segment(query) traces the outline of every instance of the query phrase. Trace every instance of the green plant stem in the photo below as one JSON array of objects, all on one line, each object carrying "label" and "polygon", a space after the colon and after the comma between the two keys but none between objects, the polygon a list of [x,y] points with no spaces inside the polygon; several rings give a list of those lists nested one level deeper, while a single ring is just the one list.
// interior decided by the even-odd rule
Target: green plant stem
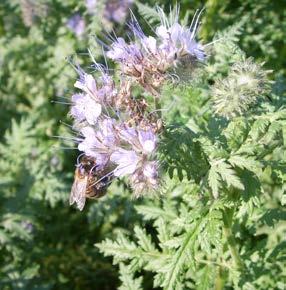
[{"label": "green plant stem", "polygon": [[233,209],[228,209],[228,208],[223,211],[223,218],[224,226],[223,230],[226,237],[226,238],[230,252],[231,252],[232,259],[236,268],[239,270],[242,270],[243,268],[243,263],[238,252],[235,239],[233,235],[231,227],[232,227],[233,211]]},{"label": "green plant stem", "polygon": [[231,269],[231,268],[228,264],[222,263],[217,262],[213,261],[200,259],[196,259],[196,262],[204,264],[213,266],[216,265],[216,266],[220,266],[221,269]]},{"label": "green plant stem", "polygon": [[156,96],[154,96],[155,109],[159,118],[163,117],[162,116],[161,110],[161,106],[160,99]]},{"label": "green plant stem", "polygon": [[225,280],[225,273],[223,269],[221,268],[223,267],[218,267],[218,273],[217,277],[215,281],[214,290],[222,290],[224,288]]}]

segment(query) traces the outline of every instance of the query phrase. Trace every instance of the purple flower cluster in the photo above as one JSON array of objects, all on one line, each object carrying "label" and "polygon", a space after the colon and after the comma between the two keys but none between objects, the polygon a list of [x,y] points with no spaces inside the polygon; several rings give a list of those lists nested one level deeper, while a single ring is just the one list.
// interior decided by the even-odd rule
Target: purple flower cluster
[{"label": "purple flower cluster", "polygon": [[[129,24],[136,40],[128,43],[122,38],[117,38],[110,46],[106,56],[120,64],[120,80],[116,82],[101,64],[93,63],[97,72],[95,77],[78,68],[79,78],[75,83],[75,87],[81,91],[72,96],[72,106],[70,112],[75,121],[74,127],[79,133],[79,139],[78,149],[87,156],[96,160],[96,170],[107,172],[108,176],[119,177],[129,176],[128,180],[133,189],[136,196],[155,190],[159,187],[159,163],[156,159],[156,155],[158,140],[158,134],[162,129],[162,121],[160,116],[158,102],[160,93],[159,88],[167,78],[171,70],[184,64],[193,64],[194,60],[201,61],[205,58],[203,47],[194,40],[198,25],[199,14],[190,28],[184,27],[178,23],[176,16],[171,24],[160,9],[161,17],[161,23],[155,30],[155,36],[146,36],[135,19]],[[144,90],[153,95],[154,103],[148,101],[142,96],[132,96],[132,88],[139,83]]]},{"label": "purple flower cluster", "polygon": [[[87,156],[96,158],[97,170],[106,171],[106,167],[111,170],[108,174],[112,174],[116,177],[120,177],[131,175],[130,181],[136,195],[142,194],[143,190],[149,191],[157,188],[158,184],[158,163],[154,160],[155,152],[157,145],[157,139],[153,125],[146,126],[147,121],[143,122],[138,122],[131,125],[130,118],[130,113],[132,100],[128,97],[130,94],[130,86],[123,82],[121,85],[122,89],[117,90],[111,77],[104,71],[100,65],[96,64],[97,69],[100,76],[96,80],[92,75],[84,73],[81,69],[77,69],[80,75],[79,79],[75,83],[75,87],[81,90],[81,93],[74,94],[72,97],[72,106],[70,112],[75,121],[75,128],[79,131],[80,137],[80,141],[77,148]],[[122,98],[125,98],[125,102],[119,102]],[[117,110],[121,110],[120,114]]]},{"label": "purple flower cluster", "polygon": [[109,58],[120,64],[123,73],[133,78],[152,94],[158,94],[158,89],[169,75],[168,72],[171,72],[182,64],[191,66],[196,61],[203,61],[205,57],[203,46],[195,40],[196,33],[198,28],[199,14],[195,16],[190,27],[185,27],[178,23],[178,16],[174,17],[172,24],[168,19],[160,9],[161,21],[160,25],[155,28],[155,36],[148,36],[144,34],[136,19],[131,22],[130,27],[134,35],[134,41],[128,43],[122,38],[117,38],[115,42],[111,45],[110,50],[106,53]]}]

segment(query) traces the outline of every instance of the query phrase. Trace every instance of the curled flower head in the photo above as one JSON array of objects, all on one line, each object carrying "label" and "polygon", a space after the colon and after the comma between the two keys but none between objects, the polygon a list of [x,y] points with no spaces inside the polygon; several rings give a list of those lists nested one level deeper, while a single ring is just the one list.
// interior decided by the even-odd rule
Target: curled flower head
[{"label": "curled flower head", "polygon": [[178,21],[178,10],[172,22],[168,20],[168,17],[159,9],[161,17],[161,24],[155,28],[156,36],[149,36],[145,35],[137,20],[133,17],[129,26],[133,33],[134,37],[134,41],[127,43],[121,38],[116,39],[111,45],[109,50],[107,56],[120,64],[123,73],[133,78],[149,92],[154,95],[158,95],[158,89],[169,76],[171,72],[181,65],[192,67],[195,61],[203,61],[205,57],[203,46],[195,40],[200,13],[196,14],[191,27],[182,26]]},{"label": "curled flower head", "polygon": [[161,41],[160,48],[169,60],[176,61],[187,56],[193,57],[201,61],[205,60],[205,54],[203,50],[203,46],[197,42],[196,42],[195,38],[197,26],[197,24],[193,27],[188,28],[183,26],[176,22],[169,27],[165,23],[165,25],[161,24],[156,30],[156,34],[157,34]]}]

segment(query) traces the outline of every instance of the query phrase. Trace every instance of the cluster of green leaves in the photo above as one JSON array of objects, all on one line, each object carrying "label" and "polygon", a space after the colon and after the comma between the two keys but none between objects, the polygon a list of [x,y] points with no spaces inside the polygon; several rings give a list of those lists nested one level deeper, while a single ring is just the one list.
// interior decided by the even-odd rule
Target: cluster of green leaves
[{"label": "cluster of green leaves", "polygon": [[[102,28],[99,24],[101,18],[86,13],[85,1],[5,0],[0,2],[0,104],[1,108],[0,137],[0,268],[0,289],[93,289],[96,282],[99,288],[112,289],[117,282],[117,277],[109,262],[102,259],[93,247],[94,237],[101,239],[101,231],[108,232],[112,224],[125,224],[129,211],[119,213],[121,206],[132,209],[129,201],[116,197],[101,204],[94,204],[87,215],[82,215],[68,206],[68,199],[73,177],[77,154],[76,150],[65,150],[61,148],[76,148],[74,143],[69,140],[73,135],[69,127],[63,124],[72,122],[67,116],[69,106],[53,103],[57,101],[68,103],[76,74],[65,58],[79,54],[87,54],[87,49],[92,42],[95,34],[100,35]],[[86,22],[86,33],[79,39],[65,24],[74,13],[80,13]],[[84,65],[88,57],[81,57],[79,61]],[[59,139],[52,136],[63,136],[68,139]],[[110,212],[115,212],[114,207],[118,210],[115,215]]]},{"label": "cluster of green leaves", "polygon": [[[65,117],[69,107],[55,104],[52,100],[62,101],[61,97],[69,97],[75,74],[64,58],[77,54],[82,65],[89,63],[89,58],[84,56],[89,48],[96,52],[93,35],[102,37],[102,17],[86,13],[85,1],[5,0],[0,2],[0,95],[1,113],[0,132],[0,288],[5,290],[34,289],[114,289],[120,284],[119,289],[214,289],[282,289],[285,278],[285,237],[286,171],[285,140],[286,136],[285,85],[285,40],[282,33],[285,23],[285,3],[281,1],[212,1],[191,1],[180,0],[182,17],[187,24],[196,8],[206,7],[200,33],[205,42],[222,39],[209,47],[209,60],[193,74],[182,76],[180,86],[172,84],[164,88],[162,104],[166,128],[160,143],[160,158],[162,162],[163,181],[161,198],[130,199],[130,190],[123,181],[112,184],[107,195],[98,201],[89,202],[83,213],[68,207],[68,197],[72,182],[77,152],[60,148],[76,146],[68,139],[73,137],[71,130],[58,121],[70,123],[70,119]],[[261,99],[257,106],[244,115],[228,121],[213,114],[212,84],[227,75],[232,65],[246,55],[265,62],[265,67],[275,70],[272,76],[276,81],[268,98]],[[173,1],[150,1],[136,1],[134,12],[144,27],[150,29],[142,16],[152,24],[159,20],[152,7],[159,2],[168,10]],[[78,11],[86,21],[86,32],[80,39],[66,26],[67,20]],[[124,34],[126,26],[113,26],[118,35]],[[98,247],[105,255],[114,257],[115,266],[99,252]],[[58,140],[51,136],[67,136],[66,140]],[[105,0],[100,0],[98,13],[102,13],[102,4]],[[110,23],[103,28],[110,30]]]},{"label": "cluster of green leaves", "polygon": [[[114,263],[120,265],[119,269],[122,283],[121,289],[133,289],[131,285],[136,285],[136,289],[147,289],[152,276],[153,288],[178,289],[283,289],[285,278],[285,236],[286,232],[285,189],[286,167],[285,144],[286,110],[284,96],[275,94],[275,88],[269,95],[269,99],[264,98],[251,110],[228,120],[214,114],[212,83],[227,75],[233,64],[245,58],[245,54],[237,44],[242,27],[240,23],[217,35],[222,41],[215,42],[212,49],[215,53],[209,60],[207,65],[198,69],[191,84],[187,82],[176,88],[167,85],[162,96],[162,101],[168,109],[162,112],[167,123],[160,145],[160,155],[163,171],[168,173],[169,177],[164,177],[161,200],[151,200],[134,208],[144,218],[128,234],[119,232],[116,239],[108,239],[96,245],[105,256],[113,256]],[[145,9],[144,16],[156,22],[157,15]],[[139,10],[143,10],[144,6],[140,3]],[[171,105],[175,99],[176,105]]]},{"label": "cluster of green leaves", "polygon": [[[119,263],[128,260],[128,264],[129,272],[123,272],[120,267],[121,276],[127,277],[143,270],[155,272],[153,288],[161,286],[165,289],[182,289],[194,287],[200,284],[200,279],[205,266],[212,263],[212,260],[207,261],[204,256],[198,249],[202,249],[211,255],[215,259],[220,253],[220,245],[222,224],[220,207],[221,209],[223,203],[217,202],[213,203],[209,208],[206,205],[206,200],[196,200],[196,190],[188,184],[184,184],[184,186],[169,188],[176,191],[176,200],[166,196],[163,203],[149,204],[136,207],[138,213],[142,214],[145,221],[154,227],[155,231],[153,231],[154,239],[143,227],[137,226],[134,227],[134,234],[136,238],[136,242],[130,241],[125,235],[119,234],[116,241],[106,240],[97,246],[106,254],[114,256],[114,262]],[[211,280],[214,273],[215,267],[209,268],[209,273],[206,278]],[[133,289],[124,283],[126,278],[123,281],[122,289]],[[197,272],[197,264],[203,265],[202,271]],[[203,282],[208,286],[207,281]],[[141,278],[136,278],[137,282]]]},{"label": "cluster of green leaves", "polygon": [[[131,289],[124,281],[133,277],[142,274],[142,270],[154,272],[154,287],[161,287],[165,289],[222,289],[223,285],[240,289],[283,289],[285,258],[285,208],[285,180],[286,176],[285,143],[285,135],[286,111],[284,107],[276,109],[269,105],[266,112],[248,117],[238,117],[218,128],[214,137],[214,129],[200,132],[193,136],[188,128],[181,135],[173,129],[167,131],[167,137],[162,141],[164,144],[165,164],[172,179],[164,185],[163,200],[136,207],[137,212],[142,215],[146,223],[135,227],[131,239],[120,233],[115,241],[109,239],[96,246],[105,254],[113,256],[115,263],[127,262],[130,272],[125,272],[120,267],[121,275],[124,276],[122,289]],[[188,143],[192,137],[195,145]],[[174,168],[178,170],[174,178]],[[219,120],[209,119],[211,123]],[[153,230],[145,231],[151,226]]]}]

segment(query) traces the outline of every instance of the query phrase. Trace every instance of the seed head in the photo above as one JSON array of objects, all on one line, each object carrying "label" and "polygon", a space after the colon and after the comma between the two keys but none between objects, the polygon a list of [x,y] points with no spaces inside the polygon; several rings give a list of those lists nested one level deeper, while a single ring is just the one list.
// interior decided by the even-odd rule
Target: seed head
[{"label": "seed head", "polygon": [[270,87],[270,82],[267,78],[268,71],[263,70],[262,65],[254,63],[252,59],[248,59],[234,64],[231,69],[228,76],[226,78],[217,80],[212,89],[212,93],[215,113],[229,119],[233,117],[241,115],[244,113],[254,105],[259,97],[268,92]]}]

